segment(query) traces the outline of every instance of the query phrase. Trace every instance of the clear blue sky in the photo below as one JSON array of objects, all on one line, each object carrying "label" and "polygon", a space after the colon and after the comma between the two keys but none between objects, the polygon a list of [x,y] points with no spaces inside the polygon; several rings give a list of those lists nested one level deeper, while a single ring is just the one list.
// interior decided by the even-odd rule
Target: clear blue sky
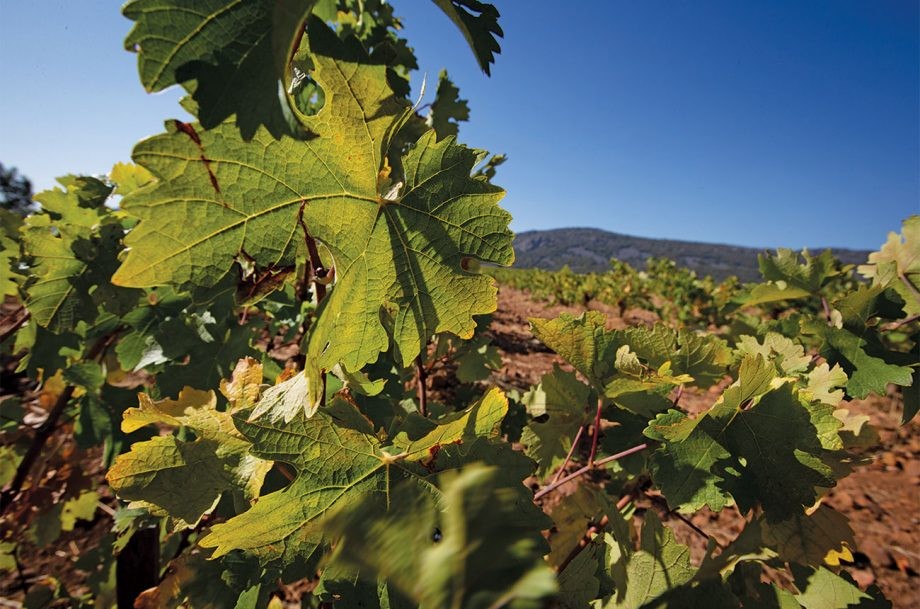
[{"label": "clear blue sky", "polygon": [[[920,18],[917,1],[776,0],[771,2],[598,0],[591,2],[499,1],[505,38],[491,79],[481,75],[461,36],[433,4],[419,0],[393,0],[430,81],[446,66],[472,108],[472,121],[460,127],[463,142],[510,155],[495,180],[509,191],[504,204],[514,214],[514,230],[588,225],[634,235],[772,247],[834,246],[875,249],[905,216],[920,212]],[[164,118],[181,115],[178,91],[146,96],[137,80],[134,55],[122,50],[121,41],[130,27],[114,2],[59,0],[0,1],[0,162],[18,167],[40,188],[50,187],[54,176],[70,172],[101,173],[128,156],[136,140],[159,131]]]}]

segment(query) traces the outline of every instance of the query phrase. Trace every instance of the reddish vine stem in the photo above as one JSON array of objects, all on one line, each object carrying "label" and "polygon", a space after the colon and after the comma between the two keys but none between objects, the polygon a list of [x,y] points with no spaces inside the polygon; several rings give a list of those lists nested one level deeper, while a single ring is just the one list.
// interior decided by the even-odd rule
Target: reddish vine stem
[{"label": "reddish vine stem", "polygon": [[675,396],[672,402],[673,406],[677,407],[679,402],[682,397],[682,396],[684,389],[684,385],[680,384],[682,385],[679,385]]},{"label": "reddish vine stem", "polygon": [[563,463],[553,478],[552,483],[556,483],[568,465],[579,443],[585,428],[585,426],[581,425],[578,430],[566,457]]},{"label": "reddish vine stem", "polygon": [[294,480],[295,476],[286,465],[280,462],[275,462],[275,466],[278,470],[280,474],[284,477],[290,482]]},{"label": "reddish vine stem", "polygon": [[427,418],[428,414],[427,409],[427,390],[426,385],[427,375],[421,353],[416,357],[417,381],[417,389],[419,404],[419,411],[422,416]]},{"label": "reddish vine stem", "polygon": [[914,314],[906,318],[883,325],[881,328],[884,331],[890,331],[895,330],[903,326],[918,320],[920,318],[920,314]]},{"label": "reddish vine stem", "polygon": [[594,464],[594,460],[597,452],[597,448],[600,431],[600,426],[603,403],[603,398],[598,398],[594,423],[591,449],[588,460],[588,466],[590,467]]},{"label": "reddish vine stem", "polygon": [[303,206],[301,206],[298,216],[298,223],[304,231],[304,238],[309,257],[309,261],[304,271],[304,276],[301,283],[299,297],[301,301],[307,300],[307,292],[310,288],[311,283],[313,284],[315,291],[317,303],[321,302],[325,297],[326,293],[326,287],[315,279],[323,279],[325,275],[319,275],[324,270],[315,239],[311,236],[303,219]]},{"label": "reddish vine stem", "polygon": [[[35,435],[32,442],[17,469],[14,477],[9,486],[0,493],[0,513],[4,513],[21,490],[35,463],[47,442],[56,430],[60,419],[73,396],[77,386],[67,385],[58,397],[54,405],[46,418],[35,430]],[[87,360],[98,360],[121,330],[117,330],[98,340],[87,355]]]},{"label": "reddish vine stem", "polygon": [[601,467],[606,464],[636,453],[648,448],[648,444],[644,443],[631,448],[598,460],[581,468],[570,474],[544,487],[536,492],[533,499],[537,500],[566,483],[596,468]]},{"label": "reddish vine stem", "polygon": [[[298,215],[298,223],[304,231],[304,238],[308,253],[309,259],[305,266],[304,275],[300,287],[298,295],[301,302],[306,302],[308,295],[308,291],[312,284],[317,305],[326,297],[326,286],[316,279],[326,279],[328,271],[322,267],[322,263],[315,239],[311,236],[303,219],[303,207],[306,203],[302,202]],[[325,403],[326,385],[326,371],[322,370],[320,377],[322,385],[322,392],[320,396],[321,403]],[[307,328],[307,320],[305,319],[300,329],[301,336],[306,336]],[[305,369],[305,354],[301,353],[297,360]]]},{"label": "reddish vine stem", "polygon": [[[3,329],[0,335],[0,342],[5,340],[23,326],[30,318],[30,313],[24,306],[20,306],[18,309],[8,316],[9,319],[16,319],[8,328]],[[19,316],[18,319],[15,317]]]}]

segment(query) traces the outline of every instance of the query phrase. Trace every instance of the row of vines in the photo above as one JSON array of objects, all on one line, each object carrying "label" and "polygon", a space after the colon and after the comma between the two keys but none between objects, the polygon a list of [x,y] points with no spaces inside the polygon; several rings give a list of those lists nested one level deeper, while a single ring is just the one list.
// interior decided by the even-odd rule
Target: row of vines
[{"label": "row of vines", "polygon": [[[196,120],[167,120],[164,132],[137,143],[131,163],[119,164],[106,176],[67,176],[35,198],[40,208],[1,211],[0,288],[3,292],[0,478],[0,584],[13,606],[248,608],[274,607],[575,608],[701,607],[822,609],[889,606],[878,588],[860,589],[842,568],[856,548],[847,520],[820,500],[861,461],[855,452],[872,434],[864,418],[850,415],[846,403],[897,388],[905,423],[920,409],[917,352],[920,311],[920,217],[913,217],[858,269],[840,266],[829,253],[814,256],[783,251],[761,258],[762,283],[717,285],[657,260],[643,273],[616,262],[609,273],[569,282],[566,275],[501,271],[514,261],[509,214],[498,205],[505,192],[492,182],[504,157],[461,145],[456,136],[470,109],[444,71],[438,78],[432,103],[410,100],[409,80],[418,64],[391,6],[383,0],[130,0],[122,11],[134,23],[124,45],[137,54],[141,83],[151,93],[179,84],[188,92],[181,107]],[[601,313],[532,320],[534,335],[565,361],[524,394],[508,396],[488,381],[498,363],[486,329],[498,292],[493,275],[551,298],[654,309],[662,323],[610,331]],[[736,509],[746,524],[731,544],[711,544],[699,563],[654,512],[635,508],[640,496],[658,492],[674,514]],[[434,0],[488,74],[502,35],[497,9],[477,0]],[[679,402],[684,389],[719,387],[708,410],[690,415]],[[461,387],[446,400],[432,390],[432,375],[448,367]]]}]

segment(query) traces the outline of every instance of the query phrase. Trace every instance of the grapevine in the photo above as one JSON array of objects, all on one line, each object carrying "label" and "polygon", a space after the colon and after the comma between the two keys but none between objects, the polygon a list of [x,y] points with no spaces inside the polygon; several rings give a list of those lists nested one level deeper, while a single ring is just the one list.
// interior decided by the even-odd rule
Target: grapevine
[{"label": "grapevine", "polygon": [[[137,55],[141,84],[150,92],[181,85],[194,121],[167,119],[164,132],[136,144],[132,163],[117,164],[106,177],[69,176],[35,198],[41,209],[2,210],[3,356],[16,367],[0,399],[1,566],[23,606],[249,608],[282,606],[472,608],[802,607],[806,609],[890,606],[877,586],[859,587],[844,568],[858,550],[848,520],[822,500],[857,465],[873,431],[847,408],[850,401],[894,392],[905,425],[920,411],[917,347],[920,313],[920,215],[909,218],[862,266],[842,266],[832,255],[782,250],[760,257],[761,283],[715,282],[657,258],[642,272],[616,260],[601,274],[508,270],[514,259],[509,213],[499,205],[505,191],[492,182],[504,157],[466,146],[457,139],[470,108],[444,71],[429,106],[410,99],[409,77],[418,65],[392,7],[382,0],[206,0],[130,0],[122,10],[133,23],[125,46]],[[504,391],[492,381],[502,362],[486,330],[497,303],[497,280],[552,302],[654,311],[658,321],[613,329],[600,312],[531,319],[533,334],[562,362],[525,392]],[[476,0],[434,0],[488,75],[503,36],[496,7]],[[40,551],[93,521],[105,524],[72,568],[86,574],[75,588],[53,577],[28,579],[20,558]],[[737,512],[744,524],[734,539],[718,541],[689,519],[702,512]],[[681,519],[708,544],[698,560],[669,524]],[[686,391],[711,396],[705,408],[692,412],[681,403]],[[459,385],[449,393],[435,391],[434,380],[449,372]]]}]

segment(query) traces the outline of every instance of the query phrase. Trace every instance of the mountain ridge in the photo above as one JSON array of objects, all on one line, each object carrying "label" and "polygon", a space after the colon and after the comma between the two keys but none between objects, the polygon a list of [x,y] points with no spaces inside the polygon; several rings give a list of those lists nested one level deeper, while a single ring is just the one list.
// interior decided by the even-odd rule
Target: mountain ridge
[{"label": "mountain ridge", "polygon": [[[514,268],[538,268],[555,271],[566,265],[576,272],[599,272],[607,269],[610,258],[616,258],[640,269],[645,267],[645,260],[650,257],[664,257],[674,260],[677,264],[695,270],[699,276],[710,275],[719,280],[734,274],[744,281],[752,281],[760,279],[757,254],[773,250],[740,246],[689,241],[637,237],[594,228],[575,227],[544,230],[524,231],[516,234],[514,244],[516,259]],[[844,248],[809,248],[809,252],[816,253],[829,249],[844,263],[862,264],[866,261],[869,251]]]}]

